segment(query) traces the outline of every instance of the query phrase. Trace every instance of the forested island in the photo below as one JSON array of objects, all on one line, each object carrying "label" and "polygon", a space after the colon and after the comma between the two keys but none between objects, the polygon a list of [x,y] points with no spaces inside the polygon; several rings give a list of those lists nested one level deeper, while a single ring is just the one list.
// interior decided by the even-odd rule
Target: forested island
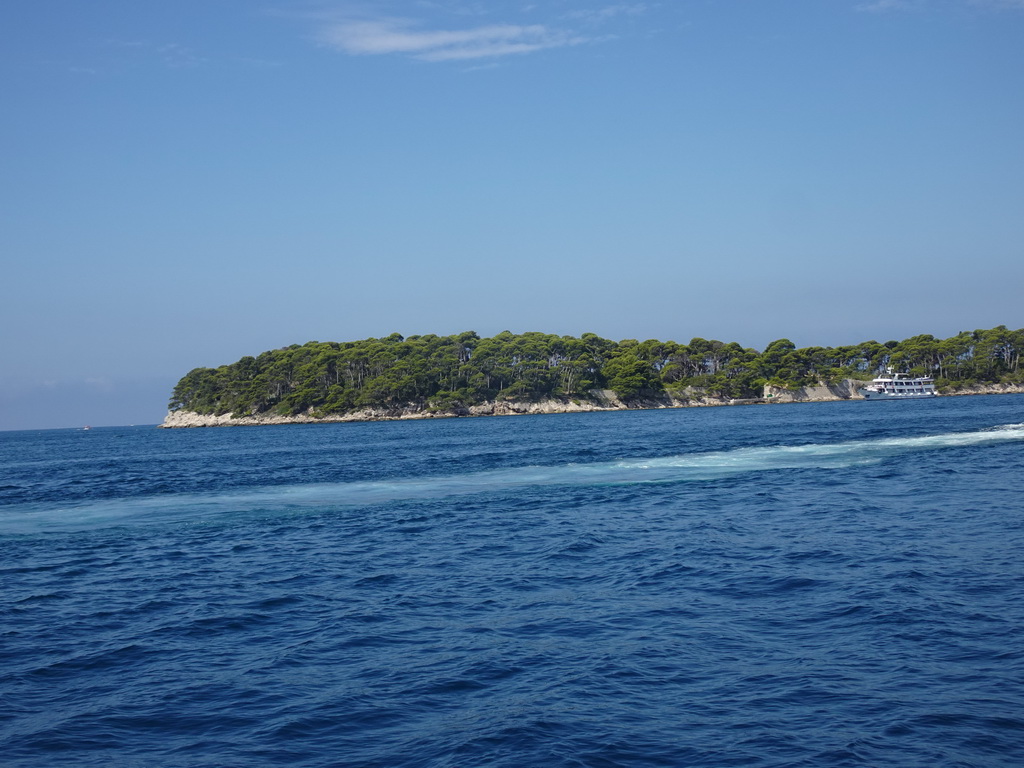
[{"label": "forested island", "polygon": [[890,368],[907,374],[933,376],[941,394],[974,391],[1024,391],[1024,374],[1019,367],[1024,331],[999,326],[940,339],[924,334],[900,341],[869,341],[850,346],[797,348],[788,338],[771,342],[762,352],[733,343],[695,338],[685,344],[668,341],[608,340],[588,332],[578,338],[533,332],[516,334],[506,331],[486,339],[471,331],[449,336],[391,336],[348,342],[311,342],[244,357],[232,364],[191,370],[175,385],[165,426],[377,419],[548,411],[592,410],[815,399],[836,399],[856,396],[856,385]]}]

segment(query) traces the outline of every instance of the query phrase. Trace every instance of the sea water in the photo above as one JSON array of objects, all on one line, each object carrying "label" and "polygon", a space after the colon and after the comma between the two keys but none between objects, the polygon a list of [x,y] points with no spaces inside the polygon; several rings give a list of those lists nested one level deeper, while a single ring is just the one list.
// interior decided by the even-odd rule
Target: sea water
[{"label": "sea water", "polygon": [[376,423],[186,430],[144,427],[0,433],[0,765],[18,767],[304,766],[427,767],[510,766],[1024,766],[1024,516],[1024,395],[879,402],[855,402]]}]

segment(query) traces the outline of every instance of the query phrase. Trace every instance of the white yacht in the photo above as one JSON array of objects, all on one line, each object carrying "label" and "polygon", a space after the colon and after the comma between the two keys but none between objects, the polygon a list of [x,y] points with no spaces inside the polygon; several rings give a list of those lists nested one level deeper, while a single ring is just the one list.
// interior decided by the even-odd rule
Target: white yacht
[{"label": "white yacht", "polygon": [[866,399],[876,400],[887,399],[903,399],[937,397],[934,384],[934,380],[930,377],[912,377],[907,374],[895,373],[889,368],[886,376],[874,379],[871,384],[859,389],[860,394]]}]

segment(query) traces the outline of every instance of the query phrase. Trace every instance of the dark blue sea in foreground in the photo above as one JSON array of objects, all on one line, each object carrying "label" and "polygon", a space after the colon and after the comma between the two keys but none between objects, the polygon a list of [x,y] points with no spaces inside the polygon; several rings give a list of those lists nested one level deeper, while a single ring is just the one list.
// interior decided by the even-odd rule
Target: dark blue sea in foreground
[{"label": "dark blue sea in foreground", "polygon": [[462,767],[489,766],[1024,766],[1024,395],[878,403],[854,402],[407,422],[192,430],[125,428],[0,433],[0,763],[5,767],[289,766]]}]

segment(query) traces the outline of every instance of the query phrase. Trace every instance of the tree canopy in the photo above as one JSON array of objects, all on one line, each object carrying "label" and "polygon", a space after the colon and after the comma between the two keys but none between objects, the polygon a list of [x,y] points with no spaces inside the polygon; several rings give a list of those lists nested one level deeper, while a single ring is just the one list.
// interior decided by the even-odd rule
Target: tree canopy
[{"label": "tree canopy", "polygon": [[941,339],[922,334],[903,341],[869,341],[850,346],[797,348],[788,338],[774,341],[761,352],[736,344],[694,337],[688,344],[632,339],[615,342],[587,332],[578,338],[533,332],[517,334],[506,331],[486,339],[469,330],[453,336],[391,336],[346,342],[311,342],[247,356],[229,365],[191,370],[175,385],[169,406],[205,414],[232,414],[237,417],[266,412],[288,415],[309,412],[320,415],[338,414],[368,407],[396,407],[413,405],[442,410],[496,400],[537,400],[553,397],[590,399],[594,389],[611,389],[626,402],[673,394],[681,397],[689,387],[724,397],[759,397],[766,383],[790,389],[849,377],[868,379],[890,367],[914,375],[932,375],[940,388],[986,382],[1023,382],[1019,356],[1024,348],[1024,329],[1012,331],[1002,326]]}]

